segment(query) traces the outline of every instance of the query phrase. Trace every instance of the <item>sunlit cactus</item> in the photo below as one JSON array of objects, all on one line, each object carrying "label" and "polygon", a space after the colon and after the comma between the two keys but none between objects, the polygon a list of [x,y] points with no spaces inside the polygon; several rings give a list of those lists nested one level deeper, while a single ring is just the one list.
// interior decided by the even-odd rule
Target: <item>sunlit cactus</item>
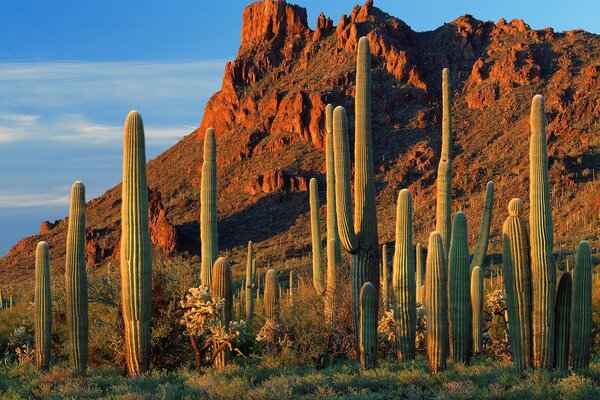
[{"label": "sunlit cactus", "polygon": [[50,264],[48,243],[42,241],[37,244],[35,258],[35,284],[34,307],[35,357],[36,367],[41,370],[48,370],[50,362],[51,350],[52,308],[52,301],[50,275]]},{"label": "sunlit cactus", "polygon": [[279,288],[279,283],[277,271],[273,269],[269,269],[265,275],[264,300],[264,310],[266,319],[274,320],[278,319]]},{"label": "sunlit cactus", "polygon": [[388,280],[388,276],[389,272],[388,272],[387,249],[387,245],[383,243],[382,248],[382,264],[380,282],[382,304],[384,305],[384,309],[388,307],[389,299]]},{"label": "sunlit cactus", "polygon": [[483,274],[481,269],[479,266],[475,266],[471,272],[471,298],[472,320],[472,349],[474,353],[478,353],[482,351],[483,318],[483,294],[484,290],[483,283]]},{"label": "sunlit cactus", "polygon": [[565,271],[561,274],[557,290],[555,311],[556,315],[556,369],[563,371],[567,371],[569,358],[570,334],[571,305],[572,291],[572,281],[570,273]]},{"label": "sunlit cactus", "polygon": [[360,294],[360,312],[359,335],[360,357],[360,364],[363,369],[369,369],[376,366],[377,340],[377,330],[372,329],[373,324],[377,325],[377,314],[375,306],[377,303],[377,292],[375,288],[370,282],[366,282],[361,289]]},{"label": "sunlit cactus", "polygon": [[427,342],[427,349],[429,365],[429,369],[431,373],[436,373],[446,369],[446,361],[448,354],[448,307],[447,284],[447,272],[445,256],[445,252],[441,236],[438,232],[432,232],[429,237],[426,267]]},{"label": "sunlit cactus", "polygon": [[484,203],[484,207],[482,215],[480,228],[477,242],[472,260],[471,259],[470,269],[472,269],[476,266],[484,266],[489,242],[490,230],[492,219],[492,214],[494,199],[494,185],[492,181],[489,181],[486,186],[486,191]]},{"label": "sunlit cactus", "polygon": [[201,244],[201,282],[203,286],[211,287],[211,271],[218,254],[217,210],[217,190],[216,186],[217,182],[216,167],[216,145],[215,130],[209,127],[206,131],[204,141],[204,152],[202,168],[200,202],[200,222]]},{"label": "sunlit cactus", "polygon": [[310,208],[311,222],[312,254],[312,268],[313,284],[316,291],[319,295],[323,295],[326,289],[325,284],[325,272],[323,267],[322,256],[321,234],[319,214],[319,208],[320,208],[318,192],[318,184],[315,178],[311,178],[309,185]]},{"label": "sunlit cactus", "polygon": [[248,245],[248,249],[246,267],[246,274],[245,297],[245,313],[247,319],[251,319],[253,315],[254,311],[254,302],[256,287],[257,273],[256,273],[254,256],[253,247],[253,242],[249,240]]},{"label": "sunlit cactus", "polygon": [[570,365],[573,370],[581,370],[589,368],[591,350],[592,330],[592,271],[593,265],[590,244],[586,241],[580,241],[578,245],[575,257],[575,265],[573,287],[571,318],[571,346]]},{"label": "sunlit cactus", "polygon": [[341,262],[341,250],[338,233],[336,209],[335,190],[335,169],[333,131],[333,106],[327,103],[325,116],[326,138],[325,142],[326,149],[325,153],[326,157],[326,190],[327,212],[327,242],[335,240],[334,264],[338,266]]},{"label": "sunlit cactus", "polygon": [[449,250],[449,244],[451,233],[451,188],[452,166],[452,136],[451,113],[451,95],[449,70],[445,67],[442,72],[442,143],[441,154],[437,172],[436,188],[437,192],[436,217],[436,231],[441,234],[446,256]]},{"label": "sunlit cactus", "polygon": [[416,283],[416,302],[422,304],[424,300],[422,291],[419,289],[424,285],[425,277],[424,262],[423,255],[423,251],[421,243],[417,243],[415,250],[415,259],[416,269],[415,273]]},{"label": "sunlit cactus", "polygon": [[[221,319],[226,328],[227,327],[232,319],[233,295],[231,277],[231,267],[229,261],[224,257],[219,257],[214,264],[211,275],[211,293],[213,297],[224,299],[224,304],[221,313]],[[223,349],[215,359],[215,367],[218,369],[224,367],[230,359],[230,353],[228,349]]]}]

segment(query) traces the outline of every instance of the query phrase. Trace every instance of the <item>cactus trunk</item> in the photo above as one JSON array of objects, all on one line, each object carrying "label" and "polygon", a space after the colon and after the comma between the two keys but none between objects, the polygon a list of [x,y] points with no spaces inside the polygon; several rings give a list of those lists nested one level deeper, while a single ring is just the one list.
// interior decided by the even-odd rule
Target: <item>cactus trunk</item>
[{"label": "cactus trunk", "polygon": [[[212,279],[211,286],[211,292],[213,296],[223,299],[224,303],[221,313],[221,321],[225,327],[228,327],[230,322],[232,319],[232,311],[233,297],[231,277],[231,269],[229,261],[224,257],[220,257],[215,261],[211,275]],[[218,370],[226,365],[230,358],[230,353],[228,349],[223,349],[217,356],[215,359],[215,366]]]},{"label": "cactus trunk", "polygon": [[255,295],[254,292],[256,289],[256,272],[254,259],[253,246],[253,242],[249,240],[248,245],[248,250],[246,268],[246,279],[245,302],[245,313],[248,320],[252,318],[254,310],[254,299]]},{"label": "cactus trunk", "polygon": [[148,189],[146,177],[145,149],[143,123],[138,111],[133,111],[128,114],[125,124],[121,218],[122,222],[120,258],[122,297],[122,310],[125,332],[125,348],[127,369],[130,376],[136,376],[148,370],[150,359],[150,343],[152,288],[152,256],[148,220]]},{"label": "cactus trunk", "polygon": [[279,285],[278,277],[277,272],[273,269],[269,269],[265,276],[264,303],[264,310],[266,319],[275,320],[278,318],[278,307]]},{"label": "cactus trunk", "polygon": [[570,332],[571,305],[572,291],[572,281],[570,273],[565,271],[561,275],[557,290],[556,299],[556,354],[556,369],[563,371],[568,371]]},{"label": "cactus trunk", "polygon": [[533,334],[533,366],[544,368],[552,368],[554,364],[555,334],[555,315],[554,311],[556,286],[556,270],[553,257],[553,232],[548,174],[548,163],[546,137],[546,120],[544,96],[536,95],[532,102],[530,120],[531,129],[530,148],[530,238],[533,306],[532,320]]},{"label": "cactus trunk", "polygon": [[483,294],[484,290],[483,283],[483,274],[480,267],[476,265],[471,272],[471,298],[472,320],[472,349],[474,353],[478,353],[482,351],[483,318],[482,312],[483,310]]},{"label": "cactus trunk", "polygon": [[449,283],[448,288],[449,306],[450,350],[451,357],[455,363],[460,362],[465,364],[469,362],[471,356],[472,334],[471,330],[472,324],[472,314],[470,296],[470,280],[469,254],[467,224],[466,215],[462,212],[457,212],[454,217],[453,221],[450,246],[450,255],[448,267],[449,271]]},{"label": "cactus trunk", "polygon": [[322,258],[322,253],[321,234],[319,214],[320,204],[319,205],[318,185],[315,178],[311,178],[309,184],[310,209],[311,221],[312,256],[312,266],[313,284],[316,291],[319,295],[323,295],[325,292],[325,279]]},{"label": "cactus trunk", "polygon": [[327,103],[326,110],[326,120],[325,124],[326,130],[326,190],[327,212],[327,243],[335,239],[335,248],[334,257],[335,265],[341,264],[341,250],[338,231],[336,209],[335,190],[335,169],[334,152],[333,129],[333,106]]},{"label": "cactus trunk", "polygon": [[39,242],[36,248],[35,281],[34,312],[35,348],[35,362],[38,369],[46,371],[49,367],[51,352],[52,309],[52,301],[50,281],[50,263],[48,245],[46,242]]},{"label": "cactus trunk", "polygon": [[336,314],[337,288],[337,276],[336,253],[337,249],[339,248],[338,243],[334,238],[328,241],[327,252],[328,263],[327,272],[327,287],[325,301],[325,316],[326,322],[329,328],[335,326],[336,320],[335,316]]},{"label": "cactus trunk", "polygon": [[82,374],[86,372],[88,355],[88,286],[85,257],[86,217],[85,188],[82,182],[77,181],[72,186],[66,248],[65,284],[66,296],[67,323],[69,332],[70,361],[76,374]]},{"label": "cactus trunk", "polygon": [[203,286],[211,287],[211,273],[213,265],[217,258],[218,250],[217,216],[216,161],[216,145],[215,130],[212,128],[208,128],[205,134],[204,143],[204,150],[201,181],[200,206],[201,259],[201,282]]},{"label": "cactus trunk", "polygon": [[437,194],[436,215],[436,231],[440,233],[445,250],[446,258],[448,254],[451,231],[451,187],[452,165],[452,138],[451,115],[451,109],[450,105],[451,97],[449,70],[445,67],[442,72],[442,146],[440,160],[438,167],[436,185]]},{"label": "cactus trunk", "polygon": [[489,181],[486,186],[486,191],[484,205],[479,233],[477,242],[473,257],[470,266],[471,271],[476,266],[484,267],[488,247],[491,223],[492,221],[492,213],[494,198],[494,185],[492,181]]},{"label": "cactus trunk", "polygon": [[416,302],[423,304],[423,300],[424,301],[422,292],[420,288],[424,285],[424,281],[425,275],[423,260],[423,250],[421,244],[417,243],[415,250],[415,256],[416,270],[415,274],[416,278]]},{"label": "cactus trunk", "polygon": [[360,319],[359,330],[360,362],[361,368],[366,369],[374,368],[376,365],[377,341],[377,330],[373,330],[372,326],[377,324],[377,310],[376,306],[378,302],[377,290],[370,282],[366,282],[361,289],[360,294]]},{"label": "cactus trunk", "polygon": [[580,241],[575,257],[575,263],[571,318],[571,348],[570,365],[573,370],[582,370],[589,368],[590,358],[590,350],[592,334],[592,271],[593,265],[590,244],[586,241]]},{"label": "cactus trunk", "polygon": [[415,356],[416,308],[415,266],[413,244],[413,216],[411,192],[404,188],[398,193],[396,219],[396,237],[393,269],[394,317],[397,336],[397,356],[399,360],[412,360]]},{"label": "cactus trunk", "polygon": [[389,302],[388,279],[388,273],[387,250],[387,246],[385,243],[382,247],[382,264],[380,282],[382,303],[385,309],[387,309]]},{"label": "cactus trunk", "polygon": [[448,311],[447,282],[445,252],[441,236],[438,232],[432,232],[429,237],[428,250],[426,265],[426,293],[427,315],[427,349],[430,373],[436,373],[446,369],[446,363],[448,344]]}]

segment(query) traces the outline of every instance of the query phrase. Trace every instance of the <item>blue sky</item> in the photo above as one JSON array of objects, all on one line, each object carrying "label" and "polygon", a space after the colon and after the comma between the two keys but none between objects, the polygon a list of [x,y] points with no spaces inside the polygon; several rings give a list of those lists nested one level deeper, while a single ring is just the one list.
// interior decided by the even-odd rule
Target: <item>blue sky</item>
[{"label": "blue sky", "polygon": [[[242,11],[249,1],[163,0],[128,1],[124,0],[2,0],[0,6],[0,169],[0,255],[4,254],[21,237],[37,233],[41,221],[59,219],[67,214],[70,185],[77,179],[86,183],[88,200],[98,196],[121,180],[122,124],[129,109],[138,109],[143,116],[147,135],[147,156],[155,157],[197,126],[201,119],[205,101],[220,87],[224,63],[235,57],[239,44]],[[426,1],[375,0],[376,6],[402,19],[417,31],[431,30],[468,12],[481,20],[522,19],[536,29],[552,26],[558,31],[580,28],[596,33],[600,33],[600,0],[563,1],[516,1],[480,0]],[[313,28],[318,14],[322,10],[337,23],[341,15],[351,11],[355,1],[299,0],[295,3],[307,8],[309,23]]]}]

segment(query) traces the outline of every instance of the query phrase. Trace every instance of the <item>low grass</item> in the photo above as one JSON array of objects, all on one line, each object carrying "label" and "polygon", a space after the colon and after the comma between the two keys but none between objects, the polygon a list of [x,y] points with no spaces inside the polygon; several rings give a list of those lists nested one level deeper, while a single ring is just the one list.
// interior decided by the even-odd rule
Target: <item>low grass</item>
[{"label": "low grass", "polygon": [[186,399],[298,399],[323,398],[366,399],[470,399],[589,399],[600,398],[600,359],[596,356],[589,370],[578,374],[553,371],[534,370],[519,374],[510,363],[475,357],[471,365],[451,365],[447,371],[434,375],[427,374],[427,359],[420,357],[412,363],[403,363],[389,359],[381,360],[377,368],[362,373],[354,361],[342,360],[327,368],[319,370],[307,365],[290,367],[272,366],[257,358],[239,360],[220,371],[210,369],[201,375],[189,369],[167,370],[154,370],[149,374],[136,378],[126,377],[122,370],[108,367],[92,367],[86,377],[73,377],[65,365],[54,366],[48,373],[37,372],[32,364],[0,367],[0,393],[4,399]]}]

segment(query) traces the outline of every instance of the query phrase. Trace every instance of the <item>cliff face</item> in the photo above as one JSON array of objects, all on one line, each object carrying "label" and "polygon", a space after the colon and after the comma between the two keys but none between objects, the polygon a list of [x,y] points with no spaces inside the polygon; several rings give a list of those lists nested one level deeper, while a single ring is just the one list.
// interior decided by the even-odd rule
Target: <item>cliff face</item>
[{"label": "cliff face", "polygon": [[[435,191],[433,187],[440,146],[440,91],[442,67],[450,67],[453,83],[454,168],[453,177],[453,209],[467,212],[472,246],[478,229],[486,181],[495,181],[497,194],[492,229],[492,252],[500,249],[499,235],[509,199],[519,196],[528,204],[528,148],[530,100],[538,92],[547,96],[550,167],[557,246],[572,246],[586,236],[597,246],[597,205],[600,201],[600,189],[592,171],[600,171],[600,81],[600,36],[581,31],[556,33],[550,28],[534,31],[522,21],[483,22],[467,15],[429,32],[416,32],[403,22],[368,3],[356,7],[336,24],[321,14],[314,30],[309,28],[305,9],[282,1],[267,0],[249,5],[243,15],[242,39],[237,58],[225,65],[222,89],[210,98],[199,128],[148,164],[153,242],[158,252],[195,254],[199,253],[199,189],[203,134],[210,125],[217,131],[219,239],[220,250],[229,250],[234,262],[244,257],[240,247],[253,239],[264,264],[301,257],[310,251],[307,182],[315,176],[324,188],[324,108],[327,103],[346,106],[353,127],[355,51],[359,36],[368,36],[373,54],[372,118],[377,179],[380,242],[393,240],[393,209],[398,189],[409,187],[415,196],[415,238],[423,243],[434,224]],[[88,262],[93,265],[115,257],[120,229],[120,185],[88,203]],[[31,277],[34,244],[40,239],[50,242],[55,271],[64,266],[65,221],[44,224],[38,235],[21,240],[0,263],[1,281],[17,281]]]}]

